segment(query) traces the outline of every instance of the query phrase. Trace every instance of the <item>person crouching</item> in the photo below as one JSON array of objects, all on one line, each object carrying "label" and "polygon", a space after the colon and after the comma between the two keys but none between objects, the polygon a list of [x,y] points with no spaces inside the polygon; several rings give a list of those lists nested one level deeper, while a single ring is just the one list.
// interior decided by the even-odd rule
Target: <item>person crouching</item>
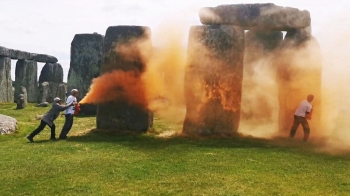
[{"label": "person crouching", "polygon": [[55,127],[54,121],[59,115],[60,112],[65,110],[74,104],[73,102],[64,106],[61,105],[61,99],[57,97],[54,100],[54,101],[50,110],[42,117],[41,122],[38,128],[31,133],[27,138],[30,142],[33,142],[33,138],[42,131],[45,127],[47,124],[51,129],[51,135],[50,140],[56,140],[55,134],[55,130],[56,126]]}]

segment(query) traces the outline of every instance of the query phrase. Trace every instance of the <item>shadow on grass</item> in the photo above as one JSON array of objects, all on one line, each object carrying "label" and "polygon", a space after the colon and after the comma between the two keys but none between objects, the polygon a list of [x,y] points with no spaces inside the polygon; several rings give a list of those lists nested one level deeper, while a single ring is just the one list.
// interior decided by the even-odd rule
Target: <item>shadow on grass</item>
[{"label": "shadow on grass", "polygon": [[101,142],[106,143],[113,143],[143,150],[149,150],[163,148],[170,146],[188,146],[188,148],[198,147],[203,148],[259,148],[263,149],[280,148],[289,140],[284,138],[280,138],[275,140],[271,140],[255,138],[251,137],[235,136],[221,138],[219,137],[189,137],[181,135],[175,136],[168,138],[161,138],[149,133],[118,132],[114,132],[97,130],[92,130],[87,132],[79,135],[72,136],[68,138],[67,142],[88,142],[97,143]]}]

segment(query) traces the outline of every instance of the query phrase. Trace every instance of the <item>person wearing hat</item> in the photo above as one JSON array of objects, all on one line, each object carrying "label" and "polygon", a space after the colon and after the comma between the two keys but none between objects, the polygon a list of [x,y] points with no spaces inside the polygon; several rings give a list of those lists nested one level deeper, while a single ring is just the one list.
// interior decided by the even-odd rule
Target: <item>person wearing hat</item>
[{"label": "person wearing hat", "polygon": [[31,133],[27,138],[30,142],[33,142],[33,138],[42,131],[45,127],[47,124],[51,129],[51,135],[50,139],[53,140],[55,140],[56,139],[55,134],[55,128],[54,120],[58,117],[60,112],[65,110],[75,104],[72,102],[63,107],[61,104],[61,99],[57,97],[54,100],[54,101],[50,110],[42,117],[41,122],[38,128]]}]

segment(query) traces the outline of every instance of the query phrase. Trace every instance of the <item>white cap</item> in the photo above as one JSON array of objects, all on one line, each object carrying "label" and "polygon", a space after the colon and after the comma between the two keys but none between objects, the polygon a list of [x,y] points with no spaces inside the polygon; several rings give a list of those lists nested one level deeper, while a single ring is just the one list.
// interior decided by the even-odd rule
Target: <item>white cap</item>
[{"label": "white cap", "polygon": [[57,96],[54,100],[54,102],[58,102],[62,100],[58,97]]}]

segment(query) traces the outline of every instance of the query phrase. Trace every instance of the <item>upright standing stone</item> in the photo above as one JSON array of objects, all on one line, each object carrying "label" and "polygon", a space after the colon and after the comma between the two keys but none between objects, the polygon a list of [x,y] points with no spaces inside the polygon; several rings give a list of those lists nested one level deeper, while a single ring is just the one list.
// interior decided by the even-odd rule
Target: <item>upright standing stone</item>
[{"label": "upright standing stone", "polygon": [[183,132],[187,134],[234,134],[238,129],[240,117],[241,100],[243,69],[244,46],[245,42],[244,31],[242,28],[230,25],[222,25],[220,26],[195,26],[191,28],[190,32],[188,48],[188,63],[185,75],[185,90],[186,108],[187,110],[183,128]]},{"label": "upright standing stone", "polygon": [[12,79],[11,78],[11,59],[8,57],[0,57],[0,103],[4,103],[13,102]]},{"label": "upright standing stone", "polygon": [[[78,89],[79,91],[78,101],[80,101],[88,92],[93,79],[99,76],[101,68],[103,55],[103,36],[99,34],[95,33],[93,34],[76,34],[71,44],[71,54],[70,67],[68,75],[68,80],[67,84],[69,93],[73,89]],[[81,104],[80,109],[81,107],[80,113],[91,114],[96,115],[97,106],[92,104]]]},{"label": "upright standing stone", "polygon": [[21,86],[21,91],[18,97],[17,98],[16,102],[17,104],[17,108],[15,109],[24,109],[27,105],[28,101],[27,103],[27,92],[25,87]]},{"label": "upright standing stone", "polygon": [[58,87],[58,90],[56,98],[57,97],[58,97],[62,100],[65,100],[66,96],[66,92],[65,85],[64,84],[60,84]]},{"label": "upright standing stone", "polygon": [[[55,97],[59,97],[63,100],[65,100],[65,96],[63,97],[62,98],[62,94],[63,93],[59,94],[59,86],[64,83],[63,82],[63,70],[62,66],[58,63],[46,63],[42,69],[41,72],[39,79],[39,91],[38,95],[37,100],[38,103],[47,102],[51,103]],[[44,83],[46,82],[48,83],[48,91],[45,91],[47,87],[46,88],[47,83],[43,86],[42,84]],[[43,99],[46,98],[46,100]]]},{"label": "upright standing stone", "polygon": [[28,60],[18,60],[16,64],[15,77],[16,84],[15,91],[15,97],[16,99],[19,95],[21,90],[21,86],[25,87],[27,91],[28,97],[28,102],[33,103],[37,102],[37,91],[38,87],[37,78],[37,63],[36,61]]},{"label": "upright standing stone", "polygon": [[302,100],[306,100],[307,94],[313,94],[315,97],[312,103],[314,109],[313,118],[309,123],[311,128],[311,132],[316,129],[321,128],[321,94],[322,72],[322,57],[319,45],[316,39],[311,36],[309,30],[305,29],[288,31],[282,45],[280,50],[278,64],[277,79],[279,86],[279,104],[280,108],[279,115],[279,131],[284,134],[284,135],[290,131],[292,125],[294,112]]},{"label": "upright standing stone", "polygon": [[[241,118],[246,126],[245,129],[251,129],[251,126],[273,126],[278,114],[278,109],[277,86],[275,80],[276,70],[277,72],[276,63],[277,57],[276,59],[277,50],[283,40],[283,34],[279,31],[248,31],[246,34],[245,46],[244,65],[243,88]],[[271,128],[265,132],[275,132],[277,130]]]},{"label": "upright standing stone", "polygon": [[[104,40],[104,61],[101,70],[101,74],[117,70],[122,71],[132,71],[135,73],[135,77],[141,79],[141,75],[144,71],[146,65],[141,55],[141,51],[136,47],[132,48],[132,44],[144,41],[150,45],[150,30],[148,27],[136,26],[114,26],[107,29]],[[127,100],[115,100],[115,101],[98,105],[97,114],[97,128],[102,129],[137,131],[147,131],[150,125],[148,109],[129,104]],[[133,54],[132,57],[125,57],[120,51],[116,50],[116,46],[123,46],[127,47],[130,46]],[[109,89],[112,91],[116,90],[119,91],[123,91],[123,89]]]},{"label": "upright standing stone", "polygon": [[49,84],[48,82],[44,82],[40,84],[38,88],[38,103],[43,103],[48,101],[45,100],[48,100],[49,90],[50,92],[49,87],[50,89]]}]

